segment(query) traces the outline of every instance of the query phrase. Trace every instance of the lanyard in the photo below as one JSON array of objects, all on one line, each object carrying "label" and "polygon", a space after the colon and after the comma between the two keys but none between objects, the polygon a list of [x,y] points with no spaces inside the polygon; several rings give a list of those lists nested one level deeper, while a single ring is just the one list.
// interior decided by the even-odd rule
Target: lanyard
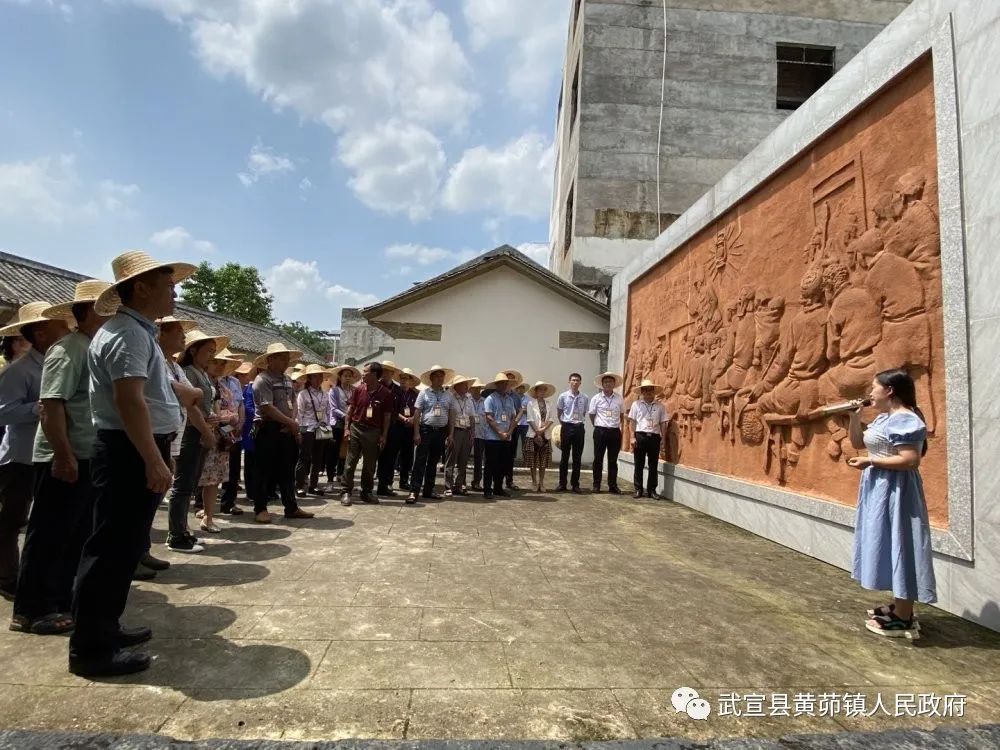
[{"label": "lanyard", "polygon": [[642,413],[641,418],[649,422],[651,421],[651,416],[656,413],[658,404],[654,403],[648,403],[644,401],[640,401],[640,410]]},{"label": "lanyard", "polygon": [[602,392],[602,401],[604,404],[607,411],[611,411],[614,409],[615,401],[615,393],[610,396],[605,396]]}]

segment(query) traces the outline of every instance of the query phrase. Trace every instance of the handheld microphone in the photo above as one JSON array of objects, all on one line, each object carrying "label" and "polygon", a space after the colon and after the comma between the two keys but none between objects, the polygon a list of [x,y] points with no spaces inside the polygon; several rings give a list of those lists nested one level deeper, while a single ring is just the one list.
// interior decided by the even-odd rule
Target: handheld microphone
[{"label": "handheld microphone", "polygon": [[871,399],[866,398],[864,399],[858,399],[839,404],[835,404],[820,408],[812,412],[820,416],[830,416],[841,413],[855,410],[862,407],[869,407],[873,403]]}]

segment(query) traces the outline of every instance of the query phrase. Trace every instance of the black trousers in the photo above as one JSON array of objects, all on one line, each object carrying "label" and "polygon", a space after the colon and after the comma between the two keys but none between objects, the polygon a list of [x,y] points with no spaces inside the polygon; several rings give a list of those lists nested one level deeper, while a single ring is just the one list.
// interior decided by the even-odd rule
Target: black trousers
[{"label": "black trousers", "polygon": [[647,478],[645,487],[648,495],[656,491],[658,480],[658,464],[661,442],[661,435],[652,433],[638,432],[635,435],[636,447],[634,453],[634,476],[633,481],[636,491],[641,491],[643,487],[643,467],[647,466]]},{"label": "black trousers", "polygon": [[[70,654],[83,657],[103,657],[117,651],[116,638],[120,628],[119,620],[125,608],[133,574],[146,548],[151,523],[162,496],[149,490],[146,485],[146,470],[144,461],[125,432],[116,430],[98,430],[91,466],[91,478],[94,494],[93,532],[84,545],[76,576],[72,613],[75,621],[75,629],[70,639]],[[170,435],[154,436],[161,457],[170,464]]]},{"label": "black trousers", "polygon": [[254,492],[254,514],[267,510],[267,501],[270,487],[276,486],[286,515],[298,509],[294,493],[295,475],[298,447],[293,435],[285,430],[276,422],[261,422],[255,441],[255,454],[257,487]]},{"label": "black trousers", "polygon": [[393,484],[401,442],[402,432],[412,429],[401,424],[396,421],[389,427],[386,443],[379,455],[377,467],[377,481],[378,491],[388,490]]},{"label": "black trousers", "polygon": [[254,450],[247,450],[244,455],[243,460],[243,471],[245,491],[248,499],[254,501],[258,489],[257,468],[256,454]]},{"label": "black trousers", "polygon": [[326,471],[328,482],[333,483],[336,478],[343,476],[346,459],[346,455],[342,459],[340,450],[344,437],[345,432],[343,422],[333,428],[333,436],[327,448],[326,455]]},{"label": "black trousers", "polygon": [[594,452],[593,475],[593,488],[600,488],[602,480],[603,466],[605,454],[607,454],[608,464],[608,488],[617,488],[618,458],[622,445],[622,431],[618,428],[611,428],[595,426],[593,436]]},{"label": "black trousers", "polygon": [[503,491],[503,485],[506,475],[507,460],[510,454],[510,442],[501,440],[484,440],[485,446],[485,468],[483,486],[484,494],[497,494]]},{"label": "black trousers", "polygon": [[52,462],[35,463],[35,494],[22,554],[14,612],[31,620],[54,613],[70,613],[72,606],[72,588],[84,545],[91,534],[93,525],[94,495],[90,474],[90,460],[79,460],[78,465],[78,480],[72,484],[56,479],[51,472]]},{"label": "black trousers", "polygon": [[239,481],[241,473],[241,466],[243,449],[241,441],[232,445],[230,449],[229,460],[229,472],[227,481],[223,482],[220,503],[220,508],[230,508],[234,506],[237,498]]},{"label": "black trousers", "polygon": [[484,471],[484,458],[486,446],[486,440],[482,438],[475,438],[473,448],[473,459],[474,463],[473,480],[473,486],[477,488],[480,487],[483,480]]},{"label": "black trousers", "polygon": [[580,484],[581,464],[585,438],[585,425],[581,424],[561,422],[561,452],[559,472],[559,487],[566,487],[569,470],[569,462],[572,454],[573,467],[570,486],[574,489],[578,489]]},{"label": "black trousers", "polygon": [[421,440],[420,444],[416,446],[413,467],[410,477],[409,487],[412,493],[421,493],[426,496],[433,493],[438,467],[444,454],[445,442],[447,431],[446,427],[438,428],[421,425],[419,429]]},{"label": "black trousers", "polygon": [[405,488],[409,486],[409,481],[413,466],[415,449],[413,442],[413,438],[412,427],[405,425],[400,425],[402,428],[400,435],[396,462],[396,466],[400,479],[400,487]]},{"label": "black trousers", "polygon": [[34,470],[32,465],[12,462],[0,466],[0,588],[11,592],[15,590],[19,574],[19,562],[18,537],[32,500]]},{"label": "black trousers", "polygon": [[510,444],[510,452],[508,462],[506,477],[507,486],[510,487],[513,483],[514,467],[517,458],[518,448],[523,442],[529,428],[529,425],[518,425],[514,430],[511,437]]},{"label": "black trousers", "polygon": [[326,462],[326,452],[331,440],[315,440],[315,432],[303,432],[301,436],[295,472],[295,479],[296,489],[303,490],[316,488],[319,480],[319,475]]}]

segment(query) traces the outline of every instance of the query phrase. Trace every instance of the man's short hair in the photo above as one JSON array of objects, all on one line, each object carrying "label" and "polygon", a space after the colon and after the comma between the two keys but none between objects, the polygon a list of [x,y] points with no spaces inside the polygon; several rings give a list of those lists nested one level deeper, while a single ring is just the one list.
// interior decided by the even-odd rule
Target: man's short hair
[{"label": "man's short hair", "polygon": [[117,285],[117,292],[123,304],[127,305],[132,301],[135,291],[135,285],[140,282],[149,282],[153,279],[161,275],[173,275],[173,267],[161,267],[139,275]]},{"label": "man's short hair", "polygon": [[35,335],[37,322],[22,327],[20,330],[21,335],[34,347],[36,343],[36,337]]},{"label": "man's short hair", "polygon": [[381,363],[375,362],[371,362],[366,365],[370,372],[374,374],[377,378],[381,378],[383,373],[383,368]]},{"label": "man's short hair", "polygon": [[72,305],[71,310],[73,317],[78,324],[82,324],[86,319],[90,310],[94,306],[94,302],[78,302]]},{"label": "man's short hair", "polygon": [[582,382],[582,376],[578,373],[575,372],[570,374],[569,378],[571,379],[575,377],[576,378],[580,379]]}]

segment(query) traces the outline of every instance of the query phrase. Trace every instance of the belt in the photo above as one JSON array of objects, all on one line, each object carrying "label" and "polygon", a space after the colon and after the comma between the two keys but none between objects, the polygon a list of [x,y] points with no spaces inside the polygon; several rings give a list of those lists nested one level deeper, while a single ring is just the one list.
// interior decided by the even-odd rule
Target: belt
[{"label": "belt", "polygon": [[598,425],[595,425],[595,430],[606,430],[621,431],[621,427],[610,427]]},{"label": "belt", "polygon": [[420,428],[422,430],[441,431],[447,429],[447,426],[434,426],[422,424],[421,423]]},{"label": "belt", "polygon": [[635,435],[647,435],[651,437],[661,437],[660,433],[656,432],[639,431],[637,430]]},{"label": "belt", "polygon": [[377,425],[367,423],[358,421],[354,421],[356,422],[352,422],[352,425],[356,425],[360,428],[370,430],[375,429],[379,429],[381,428]]}]

